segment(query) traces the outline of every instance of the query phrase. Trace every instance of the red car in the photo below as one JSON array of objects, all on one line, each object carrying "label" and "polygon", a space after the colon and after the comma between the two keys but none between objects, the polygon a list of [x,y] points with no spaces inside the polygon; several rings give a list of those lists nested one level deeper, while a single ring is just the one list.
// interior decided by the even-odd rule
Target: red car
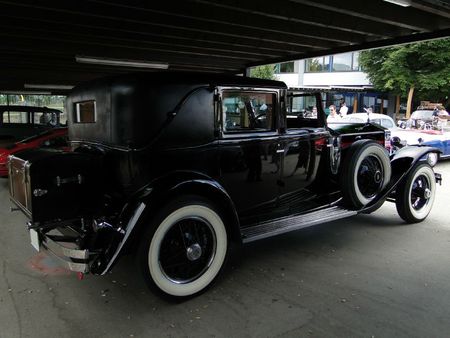
[{"label": "red car", "polygon": [[39,148],[41,147],[68,150],[68,128],[55,128],[43,132],[39,134],[25,139],[16,143],[0,148],[0,177],[4,177],[8,176],[8,170],[7,166],[8,156],[24,150]]}]

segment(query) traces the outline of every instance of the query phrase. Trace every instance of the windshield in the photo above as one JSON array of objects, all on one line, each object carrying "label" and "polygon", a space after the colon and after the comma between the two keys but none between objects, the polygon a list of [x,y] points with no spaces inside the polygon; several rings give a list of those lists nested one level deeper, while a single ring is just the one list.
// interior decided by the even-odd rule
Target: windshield
[{"label": "windshield", "polygon": [[420,110],[413,112],[413,114],[411,116],[412,119],[429,119],[432,117],[433,111],[429,110]]}]

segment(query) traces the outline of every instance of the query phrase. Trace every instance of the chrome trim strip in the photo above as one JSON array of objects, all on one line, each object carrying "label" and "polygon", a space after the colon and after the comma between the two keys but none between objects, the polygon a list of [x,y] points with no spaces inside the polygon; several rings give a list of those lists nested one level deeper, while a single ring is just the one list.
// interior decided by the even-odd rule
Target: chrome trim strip
[{"label": "chrome trim strip", "polygon": [[[344,134],[340,134],[340,136],[355,136],[355,135],[359,136],[362,134],[360,133],[342,133]],[[382,133],[384,134],[383,130],[378,130],[380,131],[364,132],[364,135],[371,134],[377,134]],[[340,132],[338,131],[337,131],[338,133]]]},{"label": "chrome trim strip", "polygon": [[64,255],[65,256],[71,258],[77,259],[81,259],[85,260],[89,258],[89,251],[87,250],[71,249],[61,246],[61,249]]},{"label": "chrome trim strip", "polygon": [[145,203],[142,202],[136,210],[133,216],[130,220],[127,226],[125,235],[119,245],[104,271],[100,275],[105,275],[109,270],[112,265],[115,261],[129,237],[137,222],[146,206]]}]

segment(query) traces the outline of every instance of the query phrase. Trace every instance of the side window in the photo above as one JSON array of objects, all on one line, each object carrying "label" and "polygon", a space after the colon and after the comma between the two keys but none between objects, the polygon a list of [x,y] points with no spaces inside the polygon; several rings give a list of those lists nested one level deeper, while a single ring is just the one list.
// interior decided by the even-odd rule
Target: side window
[{"label": "side window", "polygon": [[318,121],[318,107],[321,103],[317,103],[316,95],[304,94],[297,94],[288,96],[287,117],[287,128],[296,128],[310,126],[316,124]]},{"label": "side window", "polygon": [[33,116],[33,121],[35,125],[46,125],[55,126],[57,123],[57,118],[55,113],[43,112],[35,112]]},{"label": "side window", "polygon": [[276,101],[276,95],[273,93],[236,91],[224,91],[222,97],[222,107],[223,129],[225,132],[252,131],[264,131],[273,130],[274,113],[274,109]]},{"label": "side window", "polygon": [[8,111],[10,112],[4,112],[3,115],[3,123],[12,123],[25,124],[29,123],[28,118],[28,112]]}]

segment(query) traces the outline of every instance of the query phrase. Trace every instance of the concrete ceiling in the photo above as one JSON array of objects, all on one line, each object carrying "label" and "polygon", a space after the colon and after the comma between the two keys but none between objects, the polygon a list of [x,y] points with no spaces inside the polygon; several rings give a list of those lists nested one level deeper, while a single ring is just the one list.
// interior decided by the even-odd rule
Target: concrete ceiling
[{"label": "concrete ceiling", "polygon": [[202,0],[168,1],[121,0],[115,2],[98,0],[58,1],[42,0],[0,1],[0,90],[23,90],[25,84],[54,84],[73,85],[93,78],[137,70],[132,68],[77,63],[74,56],[88,56],[169,63],[169,70],[243,73],[247,67],[349,51],[450,36],[450,1],[436,0],[402,0],[410,3],[407,8],[380,0],[363,1],[357,0],[340,1],[330,0],[281,0],[271,1],[249,0]]}]

